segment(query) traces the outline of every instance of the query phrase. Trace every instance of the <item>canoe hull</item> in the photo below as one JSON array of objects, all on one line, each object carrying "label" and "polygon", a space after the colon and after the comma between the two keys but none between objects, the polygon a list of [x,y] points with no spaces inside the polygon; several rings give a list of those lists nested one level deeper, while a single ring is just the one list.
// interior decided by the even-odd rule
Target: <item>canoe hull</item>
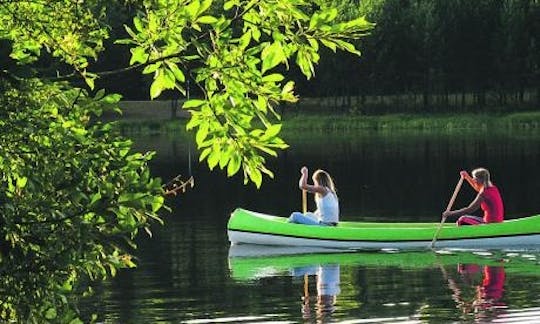
[{"label": "canoe hull", "polygon": [[438,233],[436,248],[447,248],[482,249],[488,248],[505,249],[540,249],[540,215],[505,221],[501,223],[482,225],[457,227],[453,224],[446,224],[437,232],[440,223],[387,223],[341,222],[338,227],[295,224],[288,223],[286,218],[259,213],[238,208],[232,213],[228,223],[228,233],[229,241],[233,244],[248,244],[292,246],[317,247],[347,249],[424,249],[430,247],[435,233]]},{"label": "canoe hull", "polygon": [[[291,237],[277,235],[245,232],[230,230],[228,232],[229,241],[233,244],[251,244],[281,246],[296,246],[317,247],[343,249],[357,249],[368,250],[391,249],[424,249],[431,247],[431,240],[421,241],[393,241],[389,242],[379,241],[344,241]],[[437,248],[489,249],[491,248],[502,249],[535,249],[540,247],[540,234],[534,234],[532,235],[524,235],[504,237],[488,238],[463,239],[449,240],[437,240],[436,245]]]}]

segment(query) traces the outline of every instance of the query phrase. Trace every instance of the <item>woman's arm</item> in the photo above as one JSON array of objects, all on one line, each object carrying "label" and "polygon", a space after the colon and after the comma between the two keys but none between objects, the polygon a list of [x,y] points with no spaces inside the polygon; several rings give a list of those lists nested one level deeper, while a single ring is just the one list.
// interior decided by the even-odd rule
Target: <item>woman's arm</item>
[{"label": "woman's arm", "polygon": [[461,177],[467,181],[475,191],[480,192],[481,188],[482,190],[482,185],[481,185],[474,181],[472,177],[469,175],[467,171],[461,171],[460,173]]},{"label": "woman's arm", "polygon": [[445,217],[458,217],[466,214],[470,214],[474,212],[480,208],[480,205],[484,198],[483,197],[482,193],[479,193],[476,197],[470,204],[470,205],[464,208],[458,210],[450,211],[445,211],[442,216]]},{"label": "woman's arm", "polygon": [[311,185],[307,183],[308,174],[308,170],[305,166],[301,168],[301,176],[299,180],[299,188],[302,190],[306,190],[307,192],[314,193],[318,193],[322,195],[326,194],[327,190],[326,188],[318,185]]}]

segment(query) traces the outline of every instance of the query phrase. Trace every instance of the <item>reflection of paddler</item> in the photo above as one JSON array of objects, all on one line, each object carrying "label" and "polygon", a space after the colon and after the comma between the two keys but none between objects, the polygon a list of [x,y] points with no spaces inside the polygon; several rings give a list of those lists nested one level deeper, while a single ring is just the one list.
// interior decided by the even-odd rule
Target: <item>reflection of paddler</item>
[{"label": "reflection of paddler", "polygon": [[483,280],[481,285],[477,287],[477,294],[476,307],[483,309],[490,308],[494,306],[501,306],[500,300],[502,299],[504,291],[505,275],[504,267],[500,266],[484,266],[483,273]]},{"label": "reflection of paddler", "polygon": [[[486,313],[506,305],[502,301],[504,292],[505,276],[505,271],[503,266],[489,266],[487,265],[481,266],[474,264],[468,264],[464,265],[460,264],[456,270],[461,276],[464,288],[471,287],[475,287],[475,294],[473,299],[468,301],[464,298],[462,290],[454,280],[450,278],[445,274],[449,283],[449,286],[454,292],[453,296],[457,303],[458,307],[466,314],[474,311],[477,318],[485,317]],[[478,284],[478,274],[482,274],[482,281]]]},{"label": "reflection of paddler", "polygon": [[320,320],[332,314],[335,310],[336,297],[340,292],[340,268],[339,264],[333,264],[329,265],[323,265],[316,267],[310,267],[296,268],[292,270],[292,276],[304,276],[304,293],[302,299],[302,314],[305,319],[311,318],[310,297],[308,287],[308,275],[316,275],[317,279],[316,285],[317,289],[317,299],[316,308],[317,318]]},{"label": "reflection of paddler", "polygon": [[332,314],[335,310],[336,297],[340,292],[340,268],[338,264],[322,266],[318,269],[317,277],[317,311],[318,317],[321,317]]}]

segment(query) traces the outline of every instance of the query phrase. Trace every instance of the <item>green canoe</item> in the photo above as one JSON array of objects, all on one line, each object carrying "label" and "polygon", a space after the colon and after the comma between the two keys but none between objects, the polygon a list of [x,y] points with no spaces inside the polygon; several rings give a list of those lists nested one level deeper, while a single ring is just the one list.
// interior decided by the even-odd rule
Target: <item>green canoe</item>
[{"label": "green canoe", "polygon": [[[238,208],[231,214],[228,224],[228,233],[229,241],[233,244],[249,244],[295,246],[335,248],[342,249],[381,249],[388,248],[411,249],[420,249],[429,247],[440,223],[397,223],[351,222],[344,221],[335,226],[318,226],[287,223],[287,218],[274,216]],[[458,227],[453,223],[445,224],[438,233],[436,246],[440,248],[494,249],[540,249],[540,215],[536,215],[492,224]]]}]

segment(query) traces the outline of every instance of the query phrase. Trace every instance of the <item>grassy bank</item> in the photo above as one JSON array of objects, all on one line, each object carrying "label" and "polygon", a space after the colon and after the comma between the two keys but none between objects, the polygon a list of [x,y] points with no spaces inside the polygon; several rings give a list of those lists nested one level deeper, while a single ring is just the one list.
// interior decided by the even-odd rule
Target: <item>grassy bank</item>
[{"label": "grassy bank", "polygon": [[[500,115],[488,114],[435,115],[397,114],[374,116],[338,115],[312,115],[301,114],[283,117],[283,133],[295,132],[300,130],[342,132],[367,131],[407,130],[444,131],[477,130],[540,130],[540,112],[523,112],[517,113]],[[187,119],[182,119],[163,121],[146,121],[122,119],[118,121],[118,126],[123,133],[130,134],[156,134],[183,133]]]},{"label": "grassy bank", "polygon": [[396,114],[376,116],[318,116],[312,115],[304,116],[300,115],[288,118],[284,118],[284,129],[291,130],[301,130],[305,129],[331,131],[380,130],[431,130],[436,131],[505,129],[540,129],[540,112],[527,112],[502,115],[474,114],[448,115],[426,115],[404,114]]}]

